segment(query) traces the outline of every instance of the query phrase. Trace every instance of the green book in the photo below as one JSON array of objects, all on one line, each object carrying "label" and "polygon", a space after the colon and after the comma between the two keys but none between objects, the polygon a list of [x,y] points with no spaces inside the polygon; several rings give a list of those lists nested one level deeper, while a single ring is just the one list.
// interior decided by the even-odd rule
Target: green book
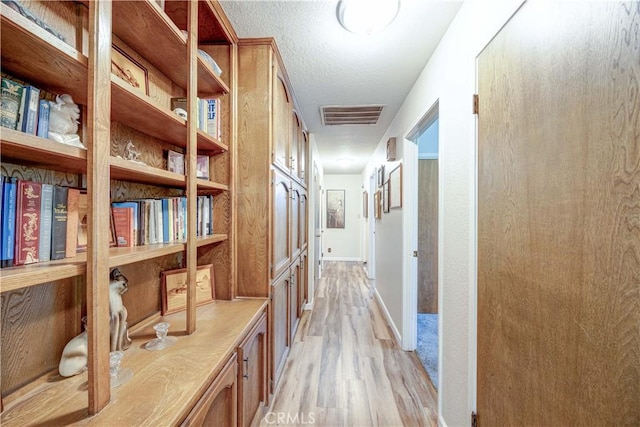
[{"label": "green book", "polygon": [[0,110],[0,125],[3,127],[15,130],[19,121],[21,100],[24,88],[22,85],[6,78],[2,78],[1,83]]}]

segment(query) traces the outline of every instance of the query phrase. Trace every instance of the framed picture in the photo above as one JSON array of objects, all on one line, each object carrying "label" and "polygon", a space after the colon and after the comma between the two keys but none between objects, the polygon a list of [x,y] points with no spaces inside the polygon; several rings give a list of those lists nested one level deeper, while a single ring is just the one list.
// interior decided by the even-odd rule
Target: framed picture
[{"label": "framed picture", "polygon": [[168,150],[167,161],[167,171],[173,172],[184,175],[184,154],[170,150]]},{"label": "framed picture", "polygon": [[375,219],[381,219],[382,216],[381,211],[382,211],[381,204],[381,191],[379,190],[375,192],[374,197],[374,199]]},{"label": "framed picture", "polygon": [[389,192],[390,208],[402,208],[402,164],[399,164],[396,168],[389,173],[389,181],[390,185]]},{"label": "framed picture", "polygon": [[345,190],[327,190],[327,203],[326,208],[327,228],[345,228]]},{"label": "framed picture", "polygon": [[197,158],[197,164],[196,177],[199,178],[209,179],[209,157],[205,155],[198,155]]},{"label": "framed picture", "polygon": [[363,193],[363,218],[368,218],[368,193],[369,192],[365,191]]},{"label": "framed picture", "polygon": [[131,57],[124,51],[116,45],[112,45],[111,72],[119,77],[133,87],[142,91],[145,95],[149,95],[148,78],[148,73],[147,69]]},{"label": "framed picture", "polygon": [[377,170],[377,185],[378,187],[382,187],[384,182],[384,165],[381,165]]},{"label": "framed picture", "polygon": [[382,203],[383,207],[383,211],[384,213],[388,213],[390,209],[390,203],[389,190],[390,184],[388,179],[383,185],[382,196],[383,201]]},{"label": "framed picture", "polygon": [[[172,313],[186,309],[187,295],[186,268],[166,271],[161,273],[162,279],[162,315]],[[211,302],[215,300],[215,291],[213,271],[213,264],[197,266],[196,279],[196,305],[202,305]]]}]

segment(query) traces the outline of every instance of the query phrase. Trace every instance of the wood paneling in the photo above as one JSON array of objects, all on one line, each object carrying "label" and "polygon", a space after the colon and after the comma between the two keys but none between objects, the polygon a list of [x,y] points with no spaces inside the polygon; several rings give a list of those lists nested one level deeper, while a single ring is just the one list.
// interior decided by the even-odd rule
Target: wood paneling
[{"label": "wood paneling", "polygon": [[288,303],[289,333],[288,337],[290,345],[293,342],[299,319],[299,301],[298,297],[299,293],[299,286],[301,279],[300,259],[298,258],[291,263],[290,272],[291,277],[289,285],[290,286]]},{"label": "wood paneling", "polygon": [[271,239],[272,245],[271,252],[272,256],[271,265],[271,279],[275,278],[281,274],[289,266],[291,259],[291,247],[290,232],[291,212],[290,208],[291,198],[291,183],[290,178],[278,169],[272,170],[272,199],[273,203],[271,223]]},{"label": "wood paneling", "polygon": [[246,427],[250,426],[256,412],[262,410],[267,401],[267,355],[268,351],[267,332],[267,316],[264,314],[253,329],[247,336],[246,340],[238,348],[238,361],[239,365],[238,374],[238,427]]},{"label": "wood paneling", "polygon": [[479,98],[478,271],[478,416],[481,425],[640,425],[640,298],[638,279],[640,275],[640,103],[638,80],[640,73],[640,46],[637,28],[640,21],[640,3],[589,2],[585,3],[526,2],[478,58]]},{"label": "wood paneling", "polygon": [[285,84],[281,78],[276,74],[274,74],[274,87],[273,106],[272,106],[274,117],[273,124],[274,128],[273,139],[272,163],[280,167],[285,171],[289,171],[291,164],[290,158],[291,154],[291,104],[289,94]]},{"label": "wood paneling", "polygon": [[[287,271],[271,285],[270,329],[271,343],[271,352],[270,379],[273,381],[279,378],[283,368],[289,348],[288,330],[288,313],[287,315],[290,286],[290,276]],[[275,384],[272,382],[270,388],[270,392],[274,391]]]},{"label": "wood paneling", "polygon": [[438,313],[438,160],[419,160],[418,197],[418,313]]},{"label": "wood paneling", "polygon": [[301,219],[300,215],[301,211],[301,190],[297,184],[292,187],[290,204],[291,208],[290,219],[290,231],[291,259],[295,259],[299,256],[301,248],[301,243],[300,239],[301,235]]}]

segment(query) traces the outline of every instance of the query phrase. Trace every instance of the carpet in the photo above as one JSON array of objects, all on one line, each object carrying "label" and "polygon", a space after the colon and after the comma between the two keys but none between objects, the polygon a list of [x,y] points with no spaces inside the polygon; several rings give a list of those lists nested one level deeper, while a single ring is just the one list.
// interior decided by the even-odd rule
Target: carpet
[{"label": "carpet", "polygon": [[416,352],[432,381],[435,388],[438,389],[438,314],[424,314],[418,313],[417,344]]}]

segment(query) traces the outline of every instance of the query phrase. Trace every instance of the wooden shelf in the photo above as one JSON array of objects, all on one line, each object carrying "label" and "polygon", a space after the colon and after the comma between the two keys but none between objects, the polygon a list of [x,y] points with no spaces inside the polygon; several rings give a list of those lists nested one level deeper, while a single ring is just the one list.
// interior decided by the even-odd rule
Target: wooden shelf
[{"label": "wooden shelf", "polygon": [[228,151],[228,145],[224,144],[217,139],[208,134],[201,130],[197,130],[197,140],[198,150],[201,150],[211,152],[211,154],[219,154]]},{"label": "wooden shelf", "polygon": [[134,263],[180,252],[185,250],[185,242],[172,242],[170,243],[165,243],[141,246],[129,247],[111,248],[109,259],[109,266],[114,267]]},{"label": "wooden shelf", "polygon": [[199,192],[212,192],[215,194],[219,193],[223,191],[228,191],[229,189],[228,185],[218,183],[202,179],[197,179],[197,187]]},{"label": "wooden shelf", "polygon": [[186,176],[180,174],[148,166],[144,164],[134,162],[111,156],[110,162],[111,179],[138,182],[153,185],[180,188],[186,188]]},{"label": "wooden shelf", "polygon": [[87,104],[87,57],[3,3],[0,7],[1,18],[0,27],[2,66],[2,71],[21,79],[39,88],[58,94],[66,93],[71,95],[74,101],[79,104]]},{"label": "wooden shelf", "polygon": [[86,270],[86,253],[82,253],[74,257],[54,261],[31,264],[24,266],[11,267],[0,270],[0,275],[1,281],[0,292],[5,292],[29,287],[45,283],[85,274]]},{"label": "wooden shelf", "polygon": [[[199,27],[198,32],[199,44],[208,43],[235,43],[237,40],[237,36],[231,25],[221,9],[221,7],[208,0],[198,2]],[[180,28],[186,28],[187,20],[187,1],[169,1],[164,3],[166,12],[176,24]]]},{"label": "wooden shelf", "polygon": [[[130,368],[134,373],[131,380],[112,390],[111,403],[95,416],[88,416],[86,409],[86,373],[63,379],[53,372],[41,381],[38,386],[27,393],[19,391],[5,398],[1,420],[2,426],[45,425],[57,424],[110,425],[178,425],[201,396],[193,390],[204,390],[221,370],[267,307],[267,299],[241,299],[230,301],[219,300],[197,308],[197,334],[185,335],[185,312],[179,312],[159,318],[171,323],[170,335],[178,336],[177,344],[161,352],[146,351],[143,345],[155,336],[151,323],[132,334],[133,344],[125,353],[122,363],[122,368]],[[139,402],[142,396],[154,405],[131,405],[131,402]]]},{"label": "wooden shelf", "polygon": [[215,235],[211,235],[197,238],[197,246],[199,247],[203,246],[217,243],[228,240],[228,234],[213,234]]},{"label": "wooden shelf", "polygon": [[112,96],[111,101],[112,120],[118,121],[128,126],[155,137],[181,147],[185,147],[187,135],[186,121],[170,111],[159,107],[146,95],[128,84],[118,77],[112,74],[111,79]]},{"label": "wooden shelf", "polygon": [[210,65],[204,61],[200,55],[198,55],[198,96],[201,98],[212,98],[229,92],[229,89],[225,82],[218,76],[214,72]]},{"label": "wooden shelf", "polygon": [[0,134],[2,142],[1,153],[4,162],[10,159],[32,164],[44,166],[46,168],[60,171],[78,173],[86,173],[87,150],[53,141],[10,129],[2,128]]}]

